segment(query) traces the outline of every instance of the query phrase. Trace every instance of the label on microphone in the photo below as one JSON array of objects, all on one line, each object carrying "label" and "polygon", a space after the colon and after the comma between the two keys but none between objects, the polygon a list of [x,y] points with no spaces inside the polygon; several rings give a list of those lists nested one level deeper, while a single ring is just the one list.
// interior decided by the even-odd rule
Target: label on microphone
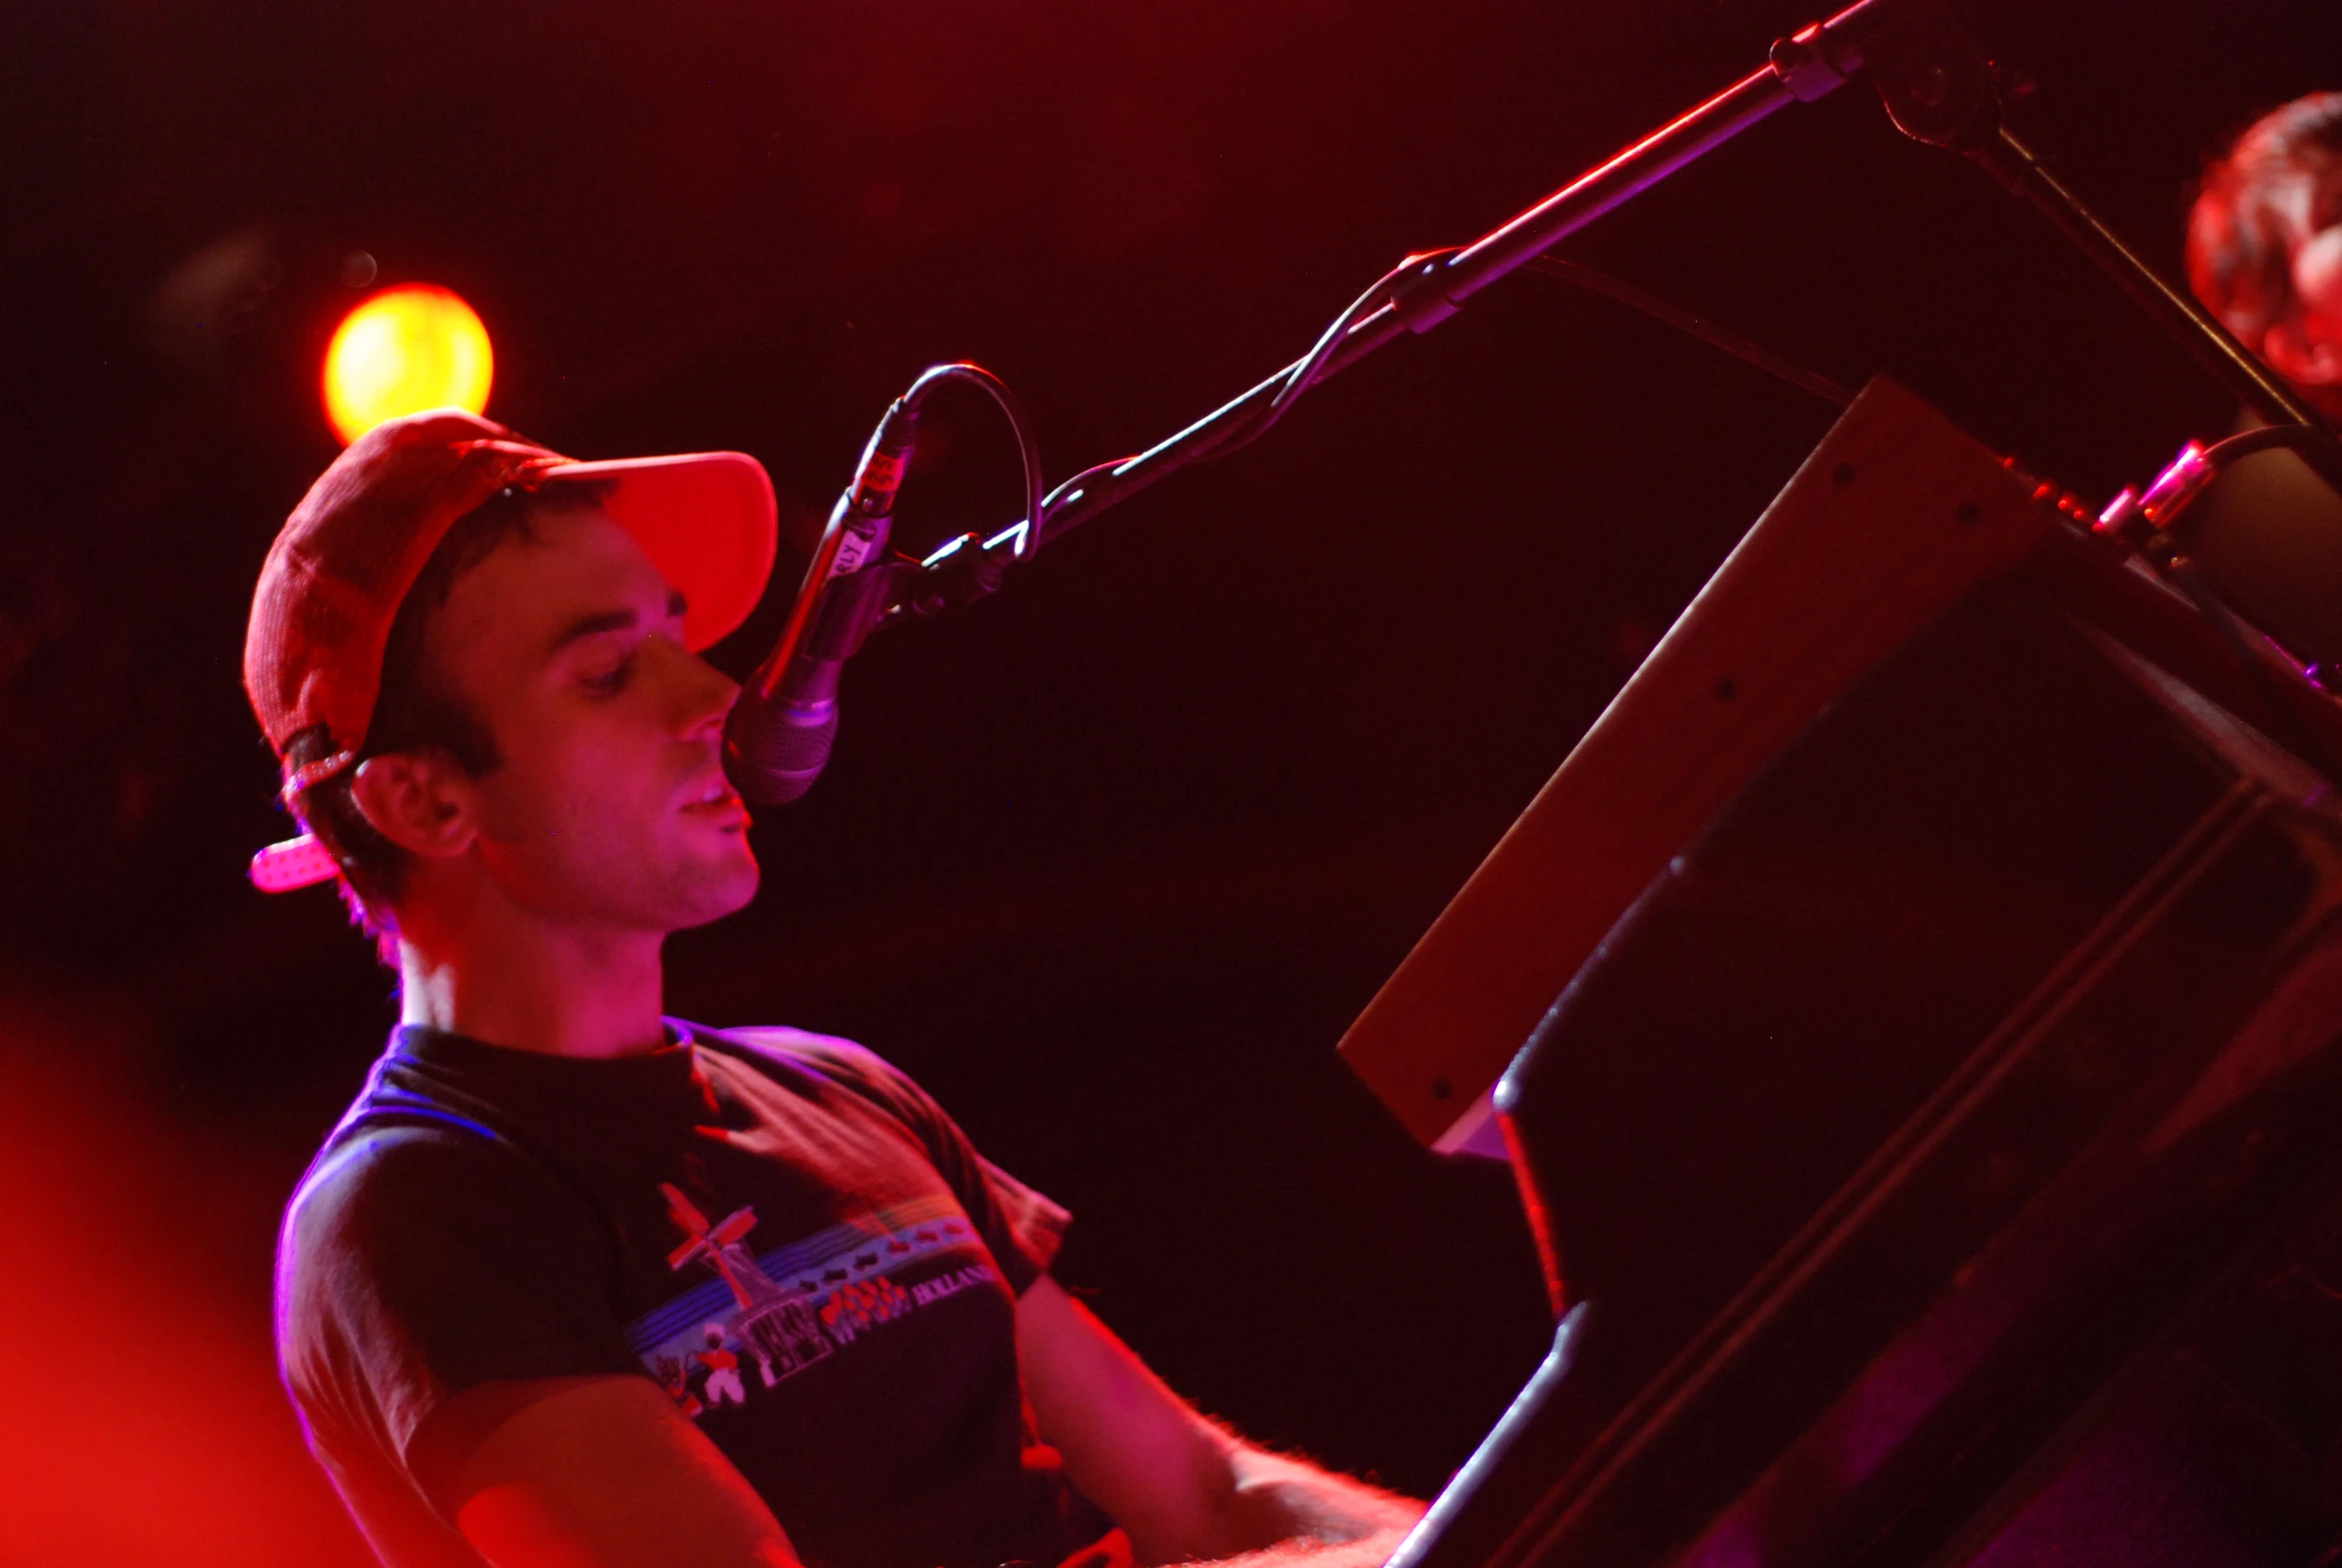
[{"label": "label on microphone", "polygon": [[830,568],[829,578],[834,579],[857,571],[878,552],[884,541],[886,531],[883,526],[867,533],[854,526],[843,528]]},{"label": "label on microphone", "polygon": [[898,455],[875,449],[867,456],[851,502],[854,509],[869,514],[881,513],[890,509],[908,466],[908,455]]}]

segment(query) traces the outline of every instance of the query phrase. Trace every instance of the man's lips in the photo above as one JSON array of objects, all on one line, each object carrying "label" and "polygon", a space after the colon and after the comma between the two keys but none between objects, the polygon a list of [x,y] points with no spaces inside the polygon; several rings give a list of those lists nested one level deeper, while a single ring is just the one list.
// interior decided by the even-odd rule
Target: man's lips
[{"label": "man's lips", "polygon": [[686,800],[681,808],[685,813],[720,818],[737,816],[744,823],[748,817],[745,802],[720,775],[692,798]]}]

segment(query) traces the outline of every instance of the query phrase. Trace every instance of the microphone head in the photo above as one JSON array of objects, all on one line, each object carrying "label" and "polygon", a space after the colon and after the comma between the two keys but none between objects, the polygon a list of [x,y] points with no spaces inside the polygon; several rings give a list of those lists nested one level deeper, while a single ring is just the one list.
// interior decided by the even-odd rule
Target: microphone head
[{"label": "microphone head", "polygon": [[838,713],[834,699],[803,706],[782,701],[762,700],[744,693],[727,718],[722,753],[723,767],[729,781],[744,799],[759,805],[787,805],[805,796],[827,764],[837,731]]}]

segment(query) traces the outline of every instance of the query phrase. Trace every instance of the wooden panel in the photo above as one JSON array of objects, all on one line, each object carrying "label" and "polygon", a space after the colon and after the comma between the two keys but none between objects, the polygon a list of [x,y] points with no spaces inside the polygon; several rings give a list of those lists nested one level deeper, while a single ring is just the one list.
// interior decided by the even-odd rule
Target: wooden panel
[{"label": "wooden panel", "polygon": [[1474,1109],[1598,942],[1644,889],[1747,781],[1838,694],[1983,579],[2015,563],[2062,522],[1986,450],[1906,390],[1881,380],[1868,388],[1765,512],[1373,1000],[1339,1045],[1342,1056],[1420,1141],[1436,1145],[1468,1127]]}]

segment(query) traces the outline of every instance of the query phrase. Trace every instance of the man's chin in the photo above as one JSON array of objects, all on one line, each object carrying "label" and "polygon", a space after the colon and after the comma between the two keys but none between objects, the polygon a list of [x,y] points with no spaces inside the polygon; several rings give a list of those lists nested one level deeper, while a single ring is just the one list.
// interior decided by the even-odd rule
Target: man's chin
[{"label": "man's chin", "polygon": [[737,859],[709,869],[693,890],[691,918],[680,923],[675,929],[686,929],[711,923],[740,910],[753,901],[761,883],[761,870],[744,840],[739,845]]}]

